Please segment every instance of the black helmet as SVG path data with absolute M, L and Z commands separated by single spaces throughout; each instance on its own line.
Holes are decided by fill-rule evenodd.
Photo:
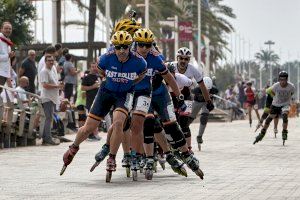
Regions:
M 170 62 L 168 62 L 167 64 L 166 62 L 168 70 L 172 73 L 175 73 L 175 67 L 174 63 Z
M 287 80 L 288 76 L 288 73 L 286 71 L 282 71 L 280 72 L 279 73 L 279 79 L 281 77 L 285 77 Z

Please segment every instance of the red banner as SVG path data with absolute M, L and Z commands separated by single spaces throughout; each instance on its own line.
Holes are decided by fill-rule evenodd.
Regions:
M 192 22 L 180 22 L 178 23 L 179 33 L 179 41 L 192 41 L 193 39 Z

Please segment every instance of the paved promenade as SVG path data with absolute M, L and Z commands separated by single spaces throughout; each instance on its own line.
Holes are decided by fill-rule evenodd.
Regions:
M 147 181 L 141 173 L 138 182 L 132 182 L 132 178 L 126 178 L 124 169 L 120 166 L 122 152 L 118 153 L 118 167 L 112 178 L 112 183 L 105 183 L 105 167 L 103 163 L 91 174 L 89 170 L 94 161 L 94 154 L 100 149 L 105 139 L 105 134 L 101 134 L 103 140 L 99 142 L 84 142 L 79 152 L 63 176 L 58 176 L 62 165 L 62 156 L 70 143 L 64 143 L 58 146 L 52 147 L 41 146 L 0 150 L 0 199 L 6 200 L 11 199 L 52 199 L 57 200 L 72 199 L 128 199 L 132 200 L 151 199 L 210 199 L 296 199 L 300 199 L 300 118 L 289 120 L 289 137 L 286 146 L 282 146 L 281 132 L 275 140 L 271 126 L 263 141 L 255 145 L 252 144 L 255 138 L 254 127 L 250 129 L 247 120 L 228 123 L 210 123 L 204 136 L 204 144 L 200 153 L 197 149 L 195 138 L 199 124 L 197 123 L 192 124 L 194 154 L 201 160 L 201 168 L 205 174 L 203 182 L 189 168 L 187 178 L 174 174 L 167 164 L 165 172 L 158 165 L 158 173 L 154 174 L 153 181 Z M 74 135 L 68 135 L 69 139 L 74 139 Z M 255 126 L 257 121 L 253 121 Z

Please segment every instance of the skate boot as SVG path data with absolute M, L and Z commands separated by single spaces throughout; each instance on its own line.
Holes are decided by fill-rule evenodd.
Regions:
M 148 180 L 152 180 L 153 174 L 154 159 L 150 157 L 148 158 L 146 158 L 145 171 L 145 178 Z
M 283 130 L 282 133 L 283 147 L 285 144 L 285 142 L 288 138 L 288 131 L 287 130 Z
M 140 173 L 143 173 L 143 170 L 146 164 L 146 156 L 145 155 L 137 154 L 137 157 L 140 168 Z
M 153 160 L 154 158 L 153 170 L 156 174 L 157 171 L 157 167 L 158 157 L 157 151 L 155 151 L 154 153 Z
M 255 144 L 262 140 L 265 135 L 266 130 L 264 129 L 261 130 L 261 133 L 258 134 L 260 135 L 258 135 L 253 143 L 254 144 Z
M 165 170 L 165 167 L 166 159 L 164 155 L 165 154 L 158 154 L 157 158 L 158 156 L 158 161 L 163 170 Z
M 259 122 L 256 127 L 255 132 L 261 127 L 262 127 L 263 123 L 262 125 L 262 122 Z
M 180 151 L 178 149 L 174 149 L 172 150 L 173 154 L 177 159 L 182 160 Z
M 125 153 L 123 158 L 122 161 L 122 168 L 123 166 L 126 170 L 126 176 L 129 177 L 130 177 L 131 172 L 130 168 L 131 156 L 129 153 Z
M 71 145 L 70 145 L 68 150 L 67 151 L 63 156 L 63 160 L 64 164 L 60 173 L 60 175 L 64 175 L 63 174 L 67 167 L 72 161 L 77 152 L 78 152 L 79 148 L 80 147 L 78 147 L 73 144 Z
M 183 153 L 182 158 L 183 160 L 186 165 L 198 176 L 203 180 L 204 174 L 200 168 L 199 167 L 199 160 L 191 154 L 188 153 L 188 152 L 184 154 Z
M 131 151 L 131 165 L 130 163 L 131 167 L 133 181 L 137 181 L 137 172 L 140 168 L 138 158 L 135 151 Z
M 277 134 L 278 132 L 277 128 L 274 128 L 274 137 L 277 138 Z
M 184 167 L 184 163 L 180 162 L 182 161 L 177 160 L 175 156 L 171 153 L 167 153 L 169 154 L 166 154 L 166 160 L 171 167 L 174 172 L 180 175 L 187 177 L 187 173 L 185 168 Z
M 203 142 L 202 136 L 198 135 L 196 138 L 198 144 L 198 148 L 200 152 L 201 150 L 201 145 Z
M 114 171 L 116 171 L 116 162 L 114 157 L 112 156 L 111 156 L 107 159 L 106 172 L 107 170 L 106 177 L 106 182 L 110 182 L 111 180 L 113 170 Z
M 91 166 L 90 172 L 92 172 L 105 158 L 109 153 L 110 152 L 110 148 L 109 145 L 105 144 L 101 147 L 103 148 L 95 155 L 95 159 L 96 161 L 92 167 Z

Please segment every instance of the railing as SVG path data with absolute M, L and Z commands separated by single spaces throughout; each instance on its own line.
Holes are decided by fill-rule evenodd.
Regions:
M 40 96 L 29 92 L 16 90 L 16 89 L 0 85 L 0 88 L 2 88 L 5 94 L 6 99 L 6 103 L 4 103 L 2 98 L 0 95 L 0 148 L 7 148 L 19 146 L 35 145 L 35 141 L 37 134 L 34 129 L 34 125 L 36 118 L 40 118 L 41 123 L 39 123 L 39 136 L 41 136 L 43 131 L 45 114 L 42 107 L 41 100 Z M 20 93 L 26 94 L 30 99 L 27 105 L 24 105 L 22 101 L 19 96 Z M 10 97 L 9 93 L 12 93 L 17 102 L 15 105 L 14 102 Z

